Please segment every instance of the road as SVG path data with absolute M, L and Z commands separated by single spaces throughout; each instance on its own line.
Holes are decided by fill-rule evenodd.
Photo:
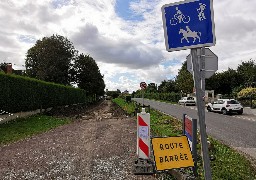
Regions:
M 245 153 L 251 157 L 256 160 L 256 116 L 252 114 L 246 114 L 246 112 L 242 115 L 229 116 L 211 112 L 206 112 L 205 118 L 206 124 L 206 129 L 207 133 L 214 138 L 219 140 L 228 145 L 244 153 Z M 187 107 L 150 100 L 144 99 L 144 104 L 149 105 L 153 108 L 160 111 L 175 117 L 179 119 L 182 119 L 184 113 L 188 115 L 193 118 L 198 119 L 197 110 L 195 107 Z M 142 104 L 142 99 L 138 98 L 132 99 Z

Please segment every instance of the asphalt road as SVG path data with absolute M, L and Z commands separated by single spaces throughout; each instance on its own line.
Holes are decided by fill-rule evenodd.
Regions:
M 217 113 L 210 112 L 206 112 L 205 114 L 206 130 L 207 134 L 238 150 L 243 152 L 250 156 L 256 160 L 256 116 L 252 114 L 246 114 L 246 112 L 242 115 L 228 116 L 230 115 L 224 115 Z M 195 107 L 186 107 L 178 105 L 174 105 L 166 103 L 155 101 L 144 99 L 144 104 L 149 105 L 153 108 L 160 111 L 175 117 L 179 119 L 182 119 L 184 113 L 188 115 L 193 118 L 198 119 L 197 111 Z M 142 98 L 134 98 L 132 99 L 142 104 Z

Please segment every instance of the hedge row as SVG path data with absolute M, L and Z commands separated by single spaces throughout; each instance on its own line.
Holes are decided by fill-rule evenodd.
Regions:
M 57 106 L 73 104 L 80 103 L 86 103 L 86 94 L 84 90 L 67 86 L 46 82 L 26 77 L 19 76 L 13 75 L 7 75 L 0 72 L 0 110 L 14 113 L 15 112 L 35 110 L 41 108 L 39 107 L 45 108 Z
M 178 102 L 179 98 L 180 100 L 180 95 L 181 94 L 172 92 L 170 93 L 146 93 L 144 94 L 144 98 L 159 100 L 174 102 Z M 142 97 L 142 94 L 136 94 L 135 97 Z

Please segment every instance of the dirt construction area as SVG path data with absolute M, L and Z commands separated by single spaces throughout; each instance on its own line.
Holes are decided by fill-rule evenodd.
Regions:
M 118 179 L 156 179 L 151 176 L 135 176 L 133 173 L 133 168 L 136 155 L 136 123 L 135 118 L 128 117 L 110 101 L 103 101 L 100 105 L 76 115 L 76 119 L 71 123 L 32 137 L 4 146 L 0 146 L 0 180 L 11 180 L 24 179 L 28 180 L 47 179 L 68 179 L 73 180 L 80 179 L 85 180 Z

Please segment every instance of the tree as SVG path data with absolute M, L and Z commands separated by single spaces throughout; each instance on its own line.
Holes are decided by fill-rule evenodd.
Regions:
M 157 87 L 155 83 L 149 83 L 145 91 L 147 93 L 153 93 L 157 92 Z
M 208 79 L 206 79 L 206 89 L 211 90 L 215 90 L 215 94 L 224 94 L 228 95 L 232 94 L 233 89 L 234 89 L 240 86 L 243 81 L 242 80 L 236 71 L 230 68 L 226 71 L 214 74 L 213 76 Z
M 7 69 L 7 63 L 3 62 L 5 63 L 0 63 L 0 73 L 2 71 L 6 73 Z
M 74 78 L 79 88 L 84 89 L 87 93 L 89 95 L 94 95 L 92 94 L 100 95 L 104 95 L 105 84 L 102 76 L 98 67 L 98 66 L 93 58 L 88 55 L 80 54 L 76 59 L 74 63 L 74 67 L 73 71 L 75 72 Z
M 15 74 L 14 73 L 14 71 L 16 75 L 22 75 L 18 73 L 20 72 L 17 72 L 17 69 L 16 71 L 12 68 L 12 64 L 10 63 L 2 62 L 4 63 L 0 63 L 0 72 L 11 73 Z
M 182 65 L 181 69 L 180 69 L 176 78 L 176 89 L 180 92 L 182 91 L 184 93 L 192 93 L 194 85 L 193 77 L 191 73 L 188 71 L 187 70 L 187 62 L 185 61 Z
M 118 88 L 117 91 L 109 91 L 105 94 L 108 96 L 110 96 L 114 99 L 118 97 L 120 97 L 118 96 L 122 93 L 121 92 Z
M 158 92 L 163 93 L 177 92 L 176 88 L 176 84 L 174 80 L 165 80 L 163 81 L 162 81 L 158 88 Z
M 117 93 L 120 94 L 121 94 L 121 90 L 117 89 Z
M 255 61 L 251 60 L 250 61 L 244 62 L 242 62 L 242 64 L 238 66 L 237 71 L 237 72 L 240 76 L 243 82 L 245 87 L 256 86 L 256 65 Z
M 136 92 L 134 90 L 131 95 L 133 99 L 134 97 L 135 99 L 135 96 Z
M 28 50 L 25 61 L 26 70 L 27 76 L 31 77 L 46 81 L 53 82 L 61 84 L 68 85 L 71 83 L 72 79 L 70 72 L 72 66 L 72 62 L 77 55 L 77 51 L 74 47 L 72 43 L 66 38 L 62 36 L 58 35 L 53 35 L 50 37 L 45 37 L 41 39 L 43 40 L 38 40 L 34 46 Z

